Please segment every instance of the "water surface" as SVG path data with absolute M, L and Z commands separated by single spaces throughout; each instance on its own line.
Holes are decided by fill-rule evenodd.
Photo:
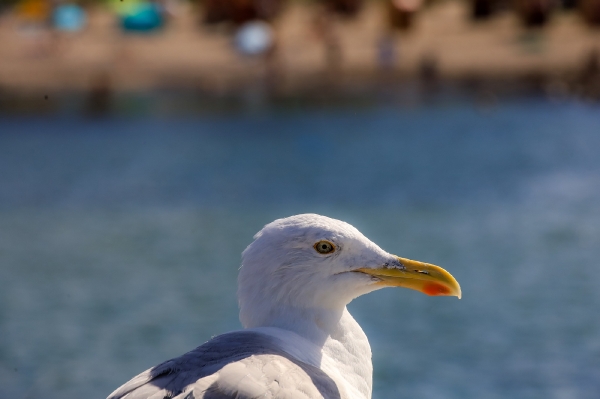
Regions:
M 385 249 L 399 255 L 442 265 L 453 273 L 462 285 L 463 299 L 427 297 L 410 290 L 386 289 L 355 300 L 349 307 L 370 338 L 375 366 L 374 398 L 524 398 L 596 399 L 600 391 L 600 265 L 600 107 L 575 102 L 558 104 L 537 100 L 508 101 L 483 110 L 464 104 L 398 110 L 385 106 L 362 109 L 315 109 L 304 112 L 237 113 L 215 117 L 164 119 L 0 119 L 0 398 L 102 398 L 138 372 L 191 349 L 218 333 L 239 328 L 235 290 L 240 253 L 263 225 L 276 218 L 304 212 L 318 212 L 350 222 Z

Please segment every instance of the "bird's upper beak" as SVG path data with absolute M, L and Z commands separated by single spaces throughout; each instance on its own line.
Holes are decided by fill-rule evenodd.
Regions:
M 400 265 L 389 266 L 378 268 L 360 268 L 355 271 L 373 276 L 380 280 L 376 283 L 385 286 L 401 287 L 413 289 L 429 295 L 438 296 L 455 296 L 461 299 L 461 289 L 459 284 L 451 274 L 439 266 L 398 257 L 396 258 Z

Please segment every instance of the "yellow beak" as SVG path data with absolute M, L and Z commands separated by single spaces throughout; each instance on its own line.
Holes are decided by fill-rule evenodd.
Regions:
M 396 257 L 405 268 L 363 268 L 355 270 L 360 272 L 376 277 L 380 280 L 377 284 L 386 286 L 410 288 L 432 296 L 455 296 L 461 299 L 461 289 L 459 284 L 451 274 L 442 268 L 438 266 L 408 259 Z

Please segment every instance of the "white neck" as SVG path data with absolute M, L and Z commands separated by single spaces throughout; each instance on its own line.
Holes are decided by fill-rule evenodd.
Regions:
M 337 384 L 343 399 L 371 399 L 372 383 L 372 374 L 371 351 L 368 339 L 359 325 L 345 308 L 339 309 L 312 308 L 314 309 L 283 307 L 269 322 L 259 326 L 251 326 L 256 330 L 276 337 L 283 341 L 284 350 L 300 360 L 318 367 L 327 373 Z M 290 331 L 296 334 L 291 335 Z

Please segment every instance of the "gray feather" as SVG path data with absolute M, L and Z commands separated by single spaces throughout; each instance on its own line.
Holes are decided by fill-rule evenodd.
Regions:
M 218 336 L 195 349 L 179 357 L 162 363 L 138 375 L 112 393 L 107 399 L 252 399 L 256 398 L 275 399 L 340 399 L 340 393 L 334 381 L 320 369 L 302 362 L 280 349 L 272 338 L 256 332 L 239 331 Z

